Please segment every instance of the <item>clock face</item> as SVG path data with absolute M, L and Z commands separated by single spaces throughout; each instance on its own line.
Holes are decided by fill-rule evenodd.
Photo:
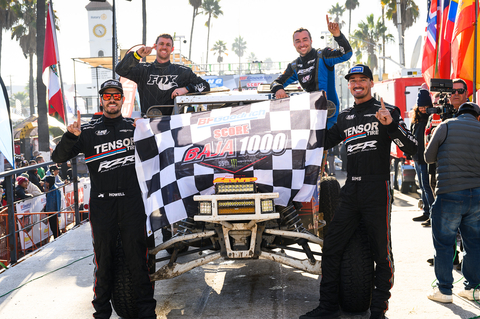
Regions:
M 104 36 L 105 36 L 106 32 L 106 28 L 105 26 L 101 24 L 98 24 L 94 26 L 93 31 L 94 35 L 100 38 Z

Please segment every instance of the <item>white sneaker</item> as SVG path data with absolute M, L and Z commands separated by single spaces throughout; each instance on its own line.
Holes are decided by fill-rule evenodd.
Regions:
M 475 300 L 480 301 L 480 292 L 477 288 L 477 290 L 475 290 L 475 296 L 473 290 L 473 289 L 468 290 L 464 289 L 457 291 L 457 295 L 461 297 L 465 298 L 472 301 L 475 299 Z
M 428 299 L 443 303 L 452 303 L 452 295 L 446 295 L 441 292 L 438 288 L 434 288 L 432 292 L 427 295 Z

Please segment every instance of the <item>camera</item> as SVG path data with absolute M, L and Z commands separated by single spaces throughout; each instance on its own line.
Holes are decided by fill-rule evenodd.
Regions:
M 430 92 L 440 92 L 438 104 L 441 105 L 437 107 L 427 108 L 427 114 L 439 114 L 442 120 L 443 121 L 449 118 L 452 118 L 456 112 L 456 111 L 452 104 L 448 104 L 448 97 L 447 93 L 453 93 L 453 81 L 450 79 L 431 79 L 430 86 Z

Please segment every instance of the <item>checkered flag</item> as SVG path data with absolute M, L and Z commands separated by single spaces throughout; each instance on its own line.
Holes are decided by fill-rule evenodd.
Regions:
M 148 235 L 162 227 L 196 214 L 199 206 L 193 199 L 194 195 L 214 194 L 214 180 L 220 178 L 255 177 L 259 192 L 279 192 L 279 197 L 274 204 L 286 206 L 292 200 L 301 202 L 310 201 L 316 186 L 322 161 L 324 137 L 327 117 L 327 102 L 324 91 L 297 95 L 290 98 L 262 102 L 241 106 L 215 109 L 207 112 L 189 113 L 162 117 L 155 119 L 143 119 L 137 121 L 134 137 L 136 148 L 136 170 L 140 186 L 142 190 L 146 213 L 150 221 L 147 225 Z

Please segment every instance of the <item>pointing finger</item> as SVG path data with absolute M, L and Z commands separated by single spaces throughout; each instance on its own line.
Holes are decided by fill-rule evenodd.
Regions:
M 382 97 L 380 100 L 381 104 L 381 107 L 384 111 L 386 108 Z
M 329 18 L 328 13 L 326 16 L 327 24 L 331 23 L 329 22 Z

